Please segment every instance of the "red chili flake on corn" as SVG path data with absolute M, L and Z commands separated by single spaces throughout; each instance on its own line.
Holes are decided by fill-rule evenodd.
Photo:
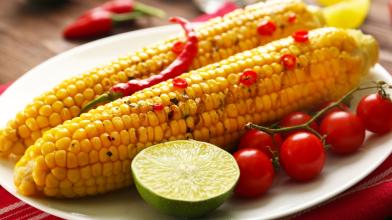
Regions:
M 295 13 L 290 13 L 292 14 L 289 14 L 288 18 L 288 22 L 291 23 L 295 23 L 297 19 L 297 18 Z
M 261 22 L 257 29 L 258 33 L 263 36 L 268 36 L 273 34 L 276 30 L 276 24 L 274 22 L 265 20 L 266 21 Z
M 248 71 L 245 71 L 241 74 L 240 79 L 240 83 L 246 86 L 250 86 L 254 84 L 257 80 L 257 73 L 255 71 L 251 70 L 246 70 Z
M 303 43 L 308 41 L 309 39 L 308 33 L 310 33 L 306 30 L 301 30 L 294 32 L 292 35 L 292 36 L 296 42 Z
M 296 64 L 296 56 L 295 56 L 291 54 L 286 54 L 282 56 L 281 59 L 280 59 L 285 68 L 290 69 L 291 69 L 295 68 Z
M 173 81 L 173 85 L 174 87 L 183 89 L 187 88 L 188 85 L 186 80 L 182 78 L 174 78 Z
M 153 104 L 153 106 L 152 106 L 154 111 L 159 111 L 163 110 L 164 107 L 163 104 L 159 103 L 155 103 L 157 104 Z

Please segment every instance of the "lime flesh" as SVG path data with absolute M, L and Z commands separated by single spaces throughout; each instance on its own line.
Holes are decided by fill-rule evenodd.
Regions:
M 327 25 L 342 28 L 358 28 L 363 23 L 367 16 L 369 10 L 370 4 L 370 0 L 345 0 L 336 4 L 323 8 L 322 11 L 326 21 Z
M 162 212 L 171 215 L 181 217 L 198 217 L 210 212 L 218 207 L 230 196 L 239 177 L 239 168 L 234 158 L 227 152 L 211 144 L 202 142 L 181 140 L 163 143 L 149 147 L 139 153 L 132 162 L 132 171 L 137 189 L 142 198 L 148 203 Z

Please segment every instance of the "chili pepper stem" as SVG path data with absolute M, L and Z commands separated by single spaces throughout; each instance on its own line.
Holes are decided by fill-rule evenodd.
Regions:
M 136 4 L 135 2 L 134 11 L 136 12 L 140 12 L 144 14 L 154 16 L 159 18 L 163 18 L 167 15 L 166 14 L 163 10 L 147 5 L 143 4 L 139 2 L 137 2 Z
M 88 103 L 84 106 L 83 107 L 80 112 L 79 115 L 86 112 L 95 107 L 99 104 L 113 101 L 119 98 L 123 97 L 122 94 L 118 93 L 114 93 L 110 92 L 109 93 L 105 93 L 99 96 Z
M 358 91 L 377 88 L 380 91 L 384 91 L 385 93 L 384 87 L 389 87 L 386 83 L 382 81 L 383 82 L 378 82 L 373 86 L 357 87 L 353 89 L 348 92 L 342 97 L 337 101 L 332 103 L 328 106 L 327 106 L 315 114 L 310 120 L 303 124 L 294 126 L 279 128 L 271 128 L 258 125 L 252 123 L 248 123 L 245 127 L 255 129 L 262 131 L 263 131 L 272 135 L 276 133 L 285 132 L 296 130 L 303 129 L 307 130 L 314 134 L 322 140 L 325 147 L 325 137 L 310 127 L 311 124 L 320 117 L 328 111 L 334 108 L 339 106 L 342 102 L 354 93 Z
M 114 24 L 115 24 L 124 23 L 122 22 L 133 20 L 140 17 L 144 16 L 145 14 L 141 12 L 137 11 L 135 11 L 128 13 L 117 14 L 113 14 L 112 13 L 111 18 Z

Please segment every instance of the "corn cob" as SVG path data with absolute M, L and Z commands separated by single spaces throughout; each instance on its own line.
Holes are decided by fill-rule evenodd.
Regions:
M 40 194 L 57 197 L 79 197 L 104 193 L 133 184 L 129 165 L 136 153 L 151 145 L 169 140 L 184 139 L 193 139 L 210 142 L 228 150 L 242 132 L 247 122 L 262 124 L 269 123 L 295 110 L 305 109 L 322 102 L 336 99 L 357 85 L 362 77 L 377 60 L 378 54 L 378 47 L 374 38 L 364 35 L 359 31 L 324 28 L 309 32 L 309 43 L 295 43 L 291 37 L 279 40 L 258 48 L 231 56 L 227 59 L 181 75 L 188 83 L 188 87 L 184 89 L 175 88 L 170 80 L 92 110 L 48 131 L 35 144 L 28 148 L 25 154 L 16 165 L 14 180 L 17 188 L 22 194 L 29 195 Z M 240 74 L 249 69 L 256 71 L 258 80 L 252 86 L 245 86 L 239 82 Z M 288 53 L 297 56 L 297 65 L 292 69 L 286 69 L 281 63 L 281 56 Z M 153 110 L 153 104 L 161 103 L 165 107 L 160 110 Z
M 0 156 L 7 156 L 12 155 L 21 156 L 27 147 L 34 143 L 34 141 L 41 137 L 43 132 L 72 118 L 79 114 L 81 107 L 96 97 L 109 90 L 111 86 L 120 82 L 125 82 L 132 78 L 145 78 L 153 74 L 158 73 L 172 62 L 176 56 L 171 50 L 172 45 L 179 40 L 183 40 L 184 36 L 176 36 L 118 59 L 106 66 L 100 67 L 83 74 L 64 81 L 52 90 L 38 97 L 23 110 L 17 114 L 15 118 L 8 123 L 6 128 L 0 132 Z M 236 10 L 221 18 L 213 19 L 197 29 L 199 41 L 199 52 L 190 69 L 195 69 L 223 59 L 236 53 L 262 45 L 275 39 L 290 35 L 295 30 L 302 28 L 310 29 L 319 27 L 323 24 L 318 14 L 308 7 L 300 0 L 273 0 L 266 3 L 259 3 L 246 8 Z M 272 36 L 259 37 L 256 30 L 257 24 L 266 19 L 276 22 L 279 28 Z M 295 13 L 297 22 L 293 23 L 288 22 L 288 15 Z

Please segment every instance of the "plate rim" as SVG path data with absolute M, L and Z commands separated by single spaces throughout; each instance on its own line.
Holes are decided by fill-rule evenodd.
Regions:
M 96 47 L 102 44 L 108 43 L 119 40 L 122 38 L 126 38 L 132 35 L 142 35 L 162 31 L 175 31 L 176 25 L 166 25 L 162 26 L 148 28 L 137 30 L 115 35 L 100 39 L 81 45 L 60 53 L 42 62 L 28 71 L 16 80 L 10 87 L 11 88 L 15 87 L 21 80 L 39 70 L 47 65 L 49 65 L 59 59 L 65 58 L 81 51 Z M 392 151 L 391 147 L 389 154 L 386 154 L 381 158 L 367 167 L 366 172 L 363 172 L 355 178 L 353 178 L 344 185 L 333 192 L 329 193 L 324 196 L 315 198 L 299 207 L 291 209 L 288 212 L 280 213 L 270 216 L 272 218 L 277 218 L 292 215 L 296 213 L 299 214 L 307 212 L 306 210 L 315 208 L 318 205 L 320 205 L 344 191 L 345 191 L 366 177 L 391 155 Z M 4 189 L 17 198 L 27 204 L 42 211 L 55 216 L 66 219 L 82 219 L 80 220 L 91 219 L 89 216 L 75 213 L 69 213 L 40 203 L 34 202 L 34 198 L 25 198 L 13 189 L 3 185 L 0 180 L 0 184 Z M 377 63 L 373 68 L 373 70 L 382 76 L 389 78 L 392 82 L 392 77 L 384 67 Z M 0 97 L 0 102 L 2 97 L 6 96 L 13 91 L 7 89 Z M 249 219 L 260 219 L 255 217 Z

